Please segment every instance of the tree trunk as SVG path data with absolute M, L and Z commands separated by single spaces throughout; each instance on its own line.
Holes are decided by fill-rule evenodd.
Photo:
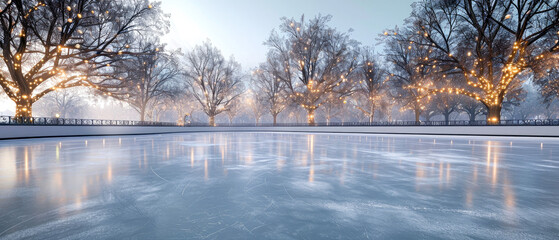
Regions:
M 375 106 L 373 102 L 371 105 L 370 113 L 369 114 L 369 122 L 372 123 L 373 123 L 374 119 L 374 116 Z
M 496 105 L 493 105 L 488 107 L 487 122 L 488 125 L 499 125 L 500 123 L 501 113 L 502 105 L 500 104 Z
M 450 113 L 445 113 L 444 115 L 443 113 L 445 120 L 445 125 L 449 125 L 449 123 Z
M 307 108 L 308 116 L 307 114 L 308 125 L 310 126 L 315 125 L 315 123 L 314 110 L 308 109 Z
M 476 119 L 476 115 L 475 112 L 470 114 L 469 115 L 469 119 L 470 123 L 468 124 L 473 125 L 476 120 L 474 119 Z
M 215 126 L 215 116 L 213 115 L 211 116 L 209 116 L 209 126 Z
M 415 116 L 415 120 L 416 124 L 419 124 L 419 120 L 420 114 L 421 113 L 420 110 L 416 109 L 415 111 L 414 109 Z
M 141 107 L 140 112 L 140 121 L 143 122 L 145 121 L 145 113 L 146 115 L 145 111 L 145 107 Z
M 276 115 L 272 115 L 273 117 L 273 126 L 276 126 L 277 124 L 277 113 Z
M 32 117 L 32 103 L 29 98 L 23 99 L 22 97 L 22 99 L 16 102 L 15 101 L 16 105 L 15 117 L 19 117 L 28 118 Z

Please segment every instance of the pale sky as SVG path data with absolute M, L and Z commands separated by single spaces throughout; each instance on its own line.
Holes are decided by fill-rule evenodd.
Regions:
M 267 49 L 262 43 L 268 38 L 273 28 L 277 29 L 281 22 L 279 18 L 284 17 L 299 19 L 303 13 L 307 19 L 320 14 L 325 15 L 329 14 L 333 16 L 330 25 L 341 31 L 354 30 L 350 36 L 364 45 L 374 45 L 376 37 L 387 28 L 392 28 L 403 24 L 404 19 L 408 17 L 411 11 L 411 4 L 418 0 L 279 0 L 275 1 L 263 0 L 162 0 L 163 11 L 171 14 L 171 26 L 170 33 L 163 37 L 163 42 L 168 43 L 169 47 L 189 50 L 194 46 L 208 39 L 227 57 L 234 55 L 235 59 L 240 62 L 244 70 L 250 70 L 265 60 Z M 382 52 L 380 47 L 376 46 L 375 51 Z

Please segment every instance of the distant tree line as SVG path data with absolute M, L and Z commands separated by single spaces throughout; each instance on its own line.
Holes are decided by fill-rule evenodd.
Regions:
M 124 102 L 138 113 L 140 120 L 159 120 L 165 115 L 176 121 L 206 121 L 194 116 L 203 115 L 212 127 L 220 117 L 233 124 L 234 120 L 259 123 L 264 117 L 275 125 L 278 121 L 314 123 L 318 121 L 393 121 L 410 117 L 415 121 L 441 119 L 447 122 L 458 117 L 473 121 L 483 116 L 491 124 L 498 124 L 501 119 L 557 118 L 557 98 L 559 94 L 559 2 L 555 0 L 435 0 L 414 2 L 412 12 L 403 25 L 383 32 L 377 37 L 384 47 L 383 52 L 375 52 L 372 46 L 364 46 L 351 38 L 351 31 L 343 32 L 330 26 L 331 16 L 284 18 L 264 43 L 268 50 L 265 60 L 247 74 L 233 57 L 227 59 L 209 40 L 187 51 L 170 50 L 158 38 L 168 31 L 168 17 L 160 9 L 160 3 L 143 0 L 107 0 L 23 1 L 12 0 L 0 3 L 0 44 L 3 50 L 0 68 L 0 85 L 6 94 L 16 105 L 15 117 L 32 117 L 34 103 L 45 97 L 36 107 L 55 108 L 62 118 L 86 106 L 80 97 L 70 95 L 62 89 L 77 87 L 92 89 L 94 93 Z M 41 114 L 52 115 L 52 111 L 40 110 Z

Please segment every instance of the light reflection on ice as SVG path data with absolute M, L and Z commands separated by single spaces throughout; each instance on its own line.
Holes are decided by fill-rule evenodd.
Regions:
M 0 213 L 0 237 L 9 239 L 24 238 L 85 238 L 129 237 L 149 239 L 172 238 L 245 238 L 262 239 L 337 238 L 358 239 L 368 235 L 383 238 L 447 237 L 452 238 L 547 238 L 559 232 L 559 162 L 551 152 L 559 146 L 559 141 L 552 139 L 406 136 L 343 134 L 197 133 L 126 137 L 102 137 L 0 141 L 0 209 L 10 209 Z

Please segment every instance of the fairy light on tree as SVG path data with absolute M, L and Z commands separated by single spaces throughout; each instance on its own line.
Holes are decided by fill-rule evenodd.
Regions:
M 284 62 L 285 72 L 278 77 L 286 84 L 291 100 L 307 111 L 307 122 L 311 125 L 315 123 L 315 110 L 319 108 L 329 95 L 334 94 L 336 98 L 345 97 L 351 94 L 354 85 L 353 76 L 357 61 L 357 51 L 358 43 L 349 38 L 349 33 L 341 33 L 328 26 L 331 16 L 318 16 L 307 21 L 303 15 L 300 20 L 283 18 L 280 27 L 281 35 L 274 31 L 266 43 L 270 52 L 286 58 Z
M 532 1 L 528 0 L 512 1 L 483 1 L 467 0 L 465 1 L 425 1 L 418 4 L 412 14 L 410 24 L 406 27 L 422 40 L 420 45 L 432 47 L 435 57 L 437 74 L 459 75 L 453 87 L 433 88 L 417 85 L 413 87 L 431 94 L 439 93 L 464 95 L 483 103 L 487 108 L 487 119 L 490 124 L 499 124 L 503 103 L 518 97 L 522 88 L 522 81 L 531 73 L 548 62 L 554 60 L 558 50 L 557 37 L 553 34 L 559 26 L 559 1 Z
M 386 32 L 387 34 L 383 35 L 386 42 L 385 55 L 385 59 L 390 65 L 388 78 L 388 82 L 390 89 L 387 93 L 396 99 L 400 100 L 402 105 L 401 111 L 410 110 L 414 111 L 414 118 L 416 122 L 420 122 L 420 117 L 431 98 L 423 88 L 430 87 L 434 84 L 431 77 L 432 73 L 436 71 L 436 66 L 434 69 L 436 62 L 433 58 L 433 51 L 431 46 L 420 40 L 414 32 L 407 28 L 401 29 L 397 28 Z
M 383 100 L 387 84 L 386 83 L 389 78 L 388 78 L 386 70 L 380 65 L 380 62 L 370 48 L 365 48 L 360 51 L 360 61 L 357 72 L 356 81 L 358 81 L 355 93 L 352 97 L 356 98 L 355 107 L 368 117 L 370 122 L 372 123 L 374 119 L 375 113 Z
M 10 0 L 0 2 L 0 44 L 3 48 L 0 78 L 0 85 L 9 98 L 16 103 L 15 117 L 32 117 L 32 104 L 52 91 L 81 86 L 103 89 L 99 84 L 110 71 L 110 67 L 119 51 L 127 52 L 124 45 L 133 43 L 133 34 L 152 29 L 166 25 L 159 10 L 148 8 L 148 0 L 122 1 L 73 0 L 67 1 Z
M 457 112 L 459 109 L 460 102 L 459 101 L 461 100 L 459 95 L 447 94 L 439 94 L 432 96 L 432 98 L 431 105 L 435 111 L 436 114 L 440 114 L 443 115 L 444 119 L 445 125 L 449 125 L 450 119 L 451 114 Z

